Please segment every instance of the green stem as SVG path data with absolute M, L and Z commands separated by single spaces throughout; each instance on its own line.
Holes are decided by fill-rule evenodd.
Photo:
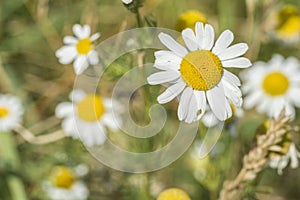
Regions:
M 143 23 L 141 17 L 141 16 L 138 9 L 137 8 L 136 17 L 138 28 L 139 28 L 143 27 Z
M 0 153 L 1 159 L 5 160 L 13 169 L 19 169 L 20 165 L 20 161 L 18 157 L 18 153 L 16 149 L 15 143 L 13 137 L 10 132 L 4 132 L 0 133 L 0 143 L 1 141 L 0 149 Z M 7 183 L 10 191 L 11 197 L 12 200 L 27 200 L 25 191 L 24 186 L 20 178 L 14 175 L 7 175 L 6 180 L 7 178 Z

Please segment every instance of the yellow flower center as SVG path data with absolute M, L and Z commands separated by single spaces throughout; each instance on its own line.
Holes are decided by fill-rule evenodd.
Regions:
M 2 118 L 6 117 L 9 113 L 8 109 L 3 107 L 0 107 L 0 118 Z
M 86 38 L 79 40 L 76 46 L 77 50 L 78 53 L 81 54 L 87 54 L 91 51 L 92 47 L 92 43 L 90 39 L 89 38 Z
M 157 199 L 158 200 L 190 200 L 190 198 L 183 190 L 175 188 L 171 188 L 173 189 L 168 189 L 162 192 Z
M 103 114 L 104 114 L 105 110 L 101 97 L 94 94 L 88 94 L 84 99 L 77 104 L 77 109 L 79 118 L 85 121 L 89 122 L 93 122 L 99 120 Z
M 280 72 L 275 72 L 268 74 L 264 79 L 262 85 L 263 88 L 266 93 L 272 96 L 276 96 L 285 94 L 289 87 L 289 81 L 287 77 L 283 74 Z
M 180 72 L 183 79 L 191 88 L 198 90 L 208 90 L 216 86 L 220 81 L 223 74 L 223 70 L 221 62 L 217 56 L 211 52 L 207 50 L 199 50 L 188 53 L 183 59 L 180 66 Z
M 196 21 L 197 22 L 200 22 L 207 23 L 207 19 L 205 15 L 202 13 L 196 10 L 191 10 L 184 12 L 178 19 L 176 26 L 176 30 L 180 32 L 186 28 L 192 28 L 194 30 Z
M 54 186 L 55 185 L 57 187 L 65 188 L 67 189 L 71 187 L 75 181 L 75 178 L 72 171 L 66 167 L 62 166 L 54 168 L 53 173 L 52 171 L 53 175 L 52 180 L 51 180 Z

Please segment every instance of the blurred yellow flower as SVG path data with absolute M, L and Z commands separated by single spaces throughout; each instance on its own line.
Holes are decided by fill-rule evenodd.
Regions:
M 160 194 L 157 199 L 158 200 L 190 200 L 190 198 L 187 193 L 180 189 L 176 188 L 171 188 L 166 190 L 165 190 L 161 193 Z
M 58 166 L 53 169 L 51 177 L 52 184 L 58 187 L 66 188 L 70 188 L 73 184 L 75 182 L 75 178 L 73 172 L 68 168 L 64 166 Z
M 202 13 L 196 10 L 189 10 L 180 15 L 177 21 L 176 28 L 176 30 L 181 32 L 183 30 L 186 28 L 190 28 L 194 29 L 196 22 L 201 22 L 205 24 L 206 22 L 207 24 L 207 19 L 205 15 Z
M 290 5 L 286 5 L 280 10 L 275 14 L 276 18 L 276 22 L 275 33 L 276 37 L 280 39 L 289 43 L 294 42 L 298 42 L 300 39 L 300 14 L 296 6 Z

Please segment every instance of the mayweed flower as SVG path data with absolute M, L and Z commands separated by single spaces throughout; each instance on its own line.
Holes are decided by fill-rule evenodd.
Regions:
M 205 113 L 201 119 L 201 120 L 206 127 L 212 127 L 216 125 L 220 122 L 218 119 L 208 107 Z M 235 107 L 231 102 L 230 104 L 232 111 L 232 116 L 224 121 L 228 123 L 233 121 L 235 118 L 242 117 L 244 113 L 243 109 L 240 107 Z
M 121 1 L 125 4 L 129 4 L 132 3 L 133 0 L 123 0 Z
M 74 102 L 64 102 L 59 104 L 56 109 L 56 116 L 59 118 L 64 118 L 62 123 L 62 127 L 66 134 L 76 139 L 81 139 L 86 146 L 100 145 L 104 143 L 106 139 L 106 127 L 107 127 L 114 131 L 118 130 L 119 126 L 122 121 L 120 117 L 116 113 L 112 114 L 112 106 L 117 106 L 117 110 L 120 106 L 116 101 L 112 99 L 102 99 L 99 95 L 95 94 L 87 94 L 81 90 L 74 90 L 70 95 L 70 99 Z
M 162 50 L 155 52 L 155 67 L 163 71 L 152 74 L 147 79 L 149 84 L 153 85 L 166 83 L 169 82 L 173 84 L 163 93 L 157 99 L 160 104 L 169 102 L 181 93 L 178 111 L 178 119 L 190 123 L 199 120 L 205 112 L 207 105 L 207 101 L 212 111 L 220 121 L 224 121 L 232 116 L 232 112 L 229 101 L 238 107 L 242 105 L 242 95 L 238 86 L 240 86 L 240 80 L 233 74 L 225 69 L 229 67 L 244 68 L 251 66 L 251 62 L 246 58 L 240 56 L 246 52 L 248 48 L 247 44 L 241 43 L 229 47 L 233 40 L 233 33 L 226 29 L 220 36 L 214 44 L 214 31 L 211 25 L 198 22 L 195 29 L 196 34 L 189 27 L 182 32 L 183 39 L 187 48 L 178 43 L 169 35 L 162 33 L 159 34 L 159 40 L 170 50 Z
M 284 155 L 277 155 L 270 158 L 269 165 L 272 168 L 277 169 L 277 173 L 280 175 L 282 175 L 282 173 L 283 169 L 287 167 L 290 161 L 290 167 L 294 169 L 298 167 L 299 163 L 300 153 L 297 149 L 294 143 L 291 143 L 288 152 Z
M 22 121 L 23 110 L 21 102 L 17 97 L 7 94 L 5 95 L 0 95 L 0 131 L 9 131 L 12 129 Z
M 205 24 L 206 22 L 207 24 L 207 20 L 206 16 L 202 13 L 196 10 L 188 10 L 180 15 L 177 21 L 176 26 L 176 30 L 181 32 L 183 30 L 187 28 L 189 28 L 194 29 L 196 22 L 201 22 Z
M 46 181 L 43 185 L 43 187 L 46 192 L 51 200 L 84 200 L 88 198 L 89 194 L 89 192 L 86 186 L 82 181 L 78 180 L 78 178 L 75 172 L 71 169 L 65 166 L 56 166 L 52 171 L 49 178 L 49 181 Z
M 275 18 L 275 27 L 273 33 L 275 37 L 279 39 L 288 43 L 295 43 L 299 41 L 300 41 L 300 15 L 299 11 L 297 7 L 292 5 L 286 5 L 277 12 L 276 11 Z
M 78 38 L 76 38 L 72 36 L 65 36 L 63 40 L 65 45 L 56 51 L 56 55 L 59 59 L 59 62 L 63 64 L 69 64 L 74 60 L 73 66 L 76 74 L 80 74 L 90 65 L 88 64 L 94 65 L 98 64 L 99 60 L 97 52 L 95 51 L 92 43 L 100 37 L 100 33 L 96 33 L 91 36 L 90 35 L 90 26 L 88 25 L 81 26 L 77 24 L 76 23 L 73 27 L 73 31 L 75 35 Z
M 271 117 L 277 117 L 283 108 L 287 109 L 285 114 L 293 116 L 295 115 L 295 110 L 293 106 L 300 107 L 300 65 L 298 60 L 294 57 L 290 57 L 285 60 L 281 55 L 275 54 L 268 63 L 260 62 L 256 62 L 252 68 L 241 73 L 241 77 L 243 78 L 245 82 L 243 88 L 242 88 L 246 95 L 244 104 L 245 108 L 249 109 L 255 107 L 257 111 L 261 113 L 265 113 Z
M 171 188 L 166 190 L 165 190 L 162 192 L 160 194 L 157 199 L 158 200 L 190 200 L 190 198 L 187 193 L 180 189 L 176 188 Z

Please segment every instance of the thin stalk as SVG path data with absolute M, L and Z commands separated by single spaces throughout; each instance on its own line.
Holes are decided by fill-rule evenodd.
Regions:
M 14 169 L 19 169 L 20 167 L 20 162 L 14 139 L 13 138 L 12 133 L 8 132 L 4 132 L 0 133 L 0 139 L 1 143 L 0 148 L 1 158 L 10 164 L 10 166 Z M 27 199 L 25 191 L 24 186 L 21 179 L 18 177 L 14 175 L 7 175 L 7 183 L 10 191 L 11 197 L 12 200 L 25 200 Z

